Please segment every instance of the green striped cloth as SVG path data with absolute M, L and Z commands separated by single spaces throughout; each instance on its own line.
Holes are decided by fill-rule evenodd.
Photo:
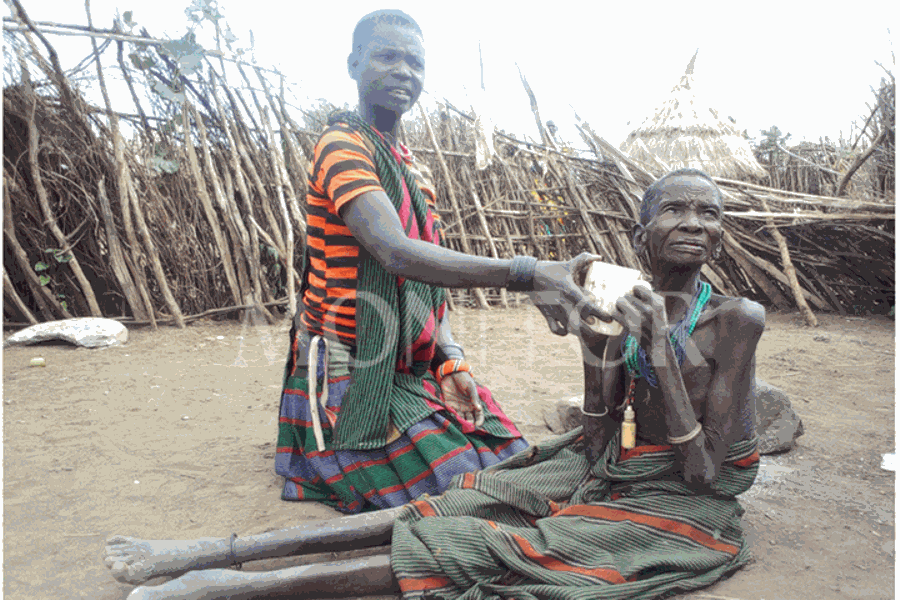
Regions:
M 357 352 L 353 380 L 342 401 L 341 414 L 335 428 L 333 450 L 367 450 L 385 447 L 391 420 L 400 432 L 434 412 L 422 400 L 422 380 L 429 366 L 428 362 L 415 363 L 411 374 L 396 373 L 397 358 L 415 343 L 429 324 L 437 331 L 436 316 L 445 299 L 445 289 L 409 280 L 399 285 L 397 276 L 392 276 L 368 253 L 364 253 L 358 271 L 356 320 Z M 328 123 L 344 122 L 354 127 L 370 142 L 373 149 L 376 171 L 382 186 L 400 214 L 402 209 L 411 216 L 404 225 L 409 236 L 415 219 L 419 232 L 424 232 L 429 223 L 427 204 L 423 194 L 406 165 L 393 154 L 384 139 L 355 113 L 344 112 L 332 115 Z
M 670 446 L 646 446 L 620 453 L 618 436 L 609 443 L 604 457 L 592 466 L 586 462 L 581 428 L 522 452 L 491 468 L 457 477 L 441 497 L 420 499 L 405 508 L 394 528 L 391 564 L 406 598 L 438 598 L 476 600 L 508 598 L 562 600 L 649 599 L 707 586 L 750 560 L 739 522 L 743 511 L 735 497 L 752 486 L 758 466 L 756 439 L 733 444 L 717 481 L 703 494 L 689 488 L 676 470 L 674 453 Z

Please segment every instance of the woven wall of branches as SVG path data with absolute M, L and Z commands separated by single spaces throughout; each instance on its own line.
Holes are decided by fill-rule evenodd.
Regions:
M 321 116 L 309 111 L 296 122 L 273 73 L 252 64 L 234 64 L 230 81 L 220 57 L 203 56 L 204 67 L 186 75 L 161 42 L 142 32 L 138 41 L 117 40 L 115 30 L 90 29 L 96 39 L 112 39 L 105 52 L 116 52 L 115 68 L 132 90 L 133 108 L 93 106 L 59 67 L 52 46 L 41 26 L 22 19 L 6 30 L 12 49 L 4 66 L 16 81 L 4 88 L 4 315 L 7 323 L 37 322 L 72 316 L 107 316 L 134 323 L 182 325 L 197 317 L 243 311 L 271 322 L 294 310 L 304 238 L 306 173 Z M 576 152 L 545 130 L 533 101 L 541 142 L 485 132 L 475 115 L 446 104 L 429 114 L 423 108 L 404 123 L 405 140 L 433 171 L 449 246 L 463 252 L 499 257 L 528 254 L 544 259 L 567 259 L 583 251 L 600 254 L 610 262 L 637 268 L 642 266 L 630 243 L 639 197 L 659 173 L 623 154 L 584 123 L 578 125 L 592 156 Z M 894 205 L 790 193 L 742 182 L 717 179 L 725 195 L 728 234 L 723 258 L 702 272 L 719 293 L 752 297 L 776 308 L 791 309 L 804 299 L 814 310 L 888 312 L 894 301 Z M 487 308 L 519 301 L 501 290 L 455 290 L 453 301 Z M 174 97 L 142 92 L 163 85 Z M 102 88 L 105 68 L 95 68 L 97 80 Z

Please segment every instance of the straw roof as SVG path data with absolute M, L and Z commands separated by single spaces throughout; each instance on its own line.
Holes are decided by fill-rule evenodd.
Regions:
M 698 168 L 713 176 L 740 179 L 761 178 L 766 176 L 766 171 L 759 165 L 748 143 L 732 123 L 719 117 L 719 113 L 695 94 L 693 70 L 696 57 L 695 53 L 679 82 L 673 89 L 670 96 L 655 113 L 630 134 L 620 148 L 632 157 L 644 163 L 655 171 L 664 171 L 684 167 Z

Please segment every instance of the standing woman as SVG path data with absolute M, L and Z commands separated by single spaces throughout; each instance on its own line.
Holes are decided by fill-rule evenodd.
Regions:
M 410 151 L 396 140 L 402 115 L 414 106 L 423 88 L 425 60 L 421 28 L 402 11 L 381 10 L 362 17 L 355 29 L 347 67 L 359 90 L 359 111 L 334 114 L 317 144 L 309 175 L 307 245 L 300 307 L 295 318 L 280 410 L 276 472 L 285 478 L 282 499 L 321 501 L 348 513 L 399 506 L 424 493 L 440 494 L 455 475 L 482 469 L 527 448 L 527 443 L 485 388 L 476 384 L 461 347 L 453 341 L 446 313 L 445 287 L 500 287 L 532 294 L 554 333 L 566 335 L 570 313 L 578 306 L 578 319 L 603 314 L 587 302 L 571 275 L 597 258 L 585 254 L 566 263 L 546 262 L 523 256 L 505 260 L 466 255 L 443 247 L 440 221 L 434 206 L 434 189 L 415 166 Z M 308 366 L 315 365 L 317 377 L 308 377 Z

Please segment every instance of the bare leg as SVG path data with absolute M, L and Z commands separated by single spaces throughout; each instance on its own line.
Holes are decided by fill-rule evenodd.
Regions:
M 390 559 L 388 554 L 365 558 L 300 566 L 265 572 L 242 572 L 224 569 L 217 569 L 192 572 L 159 586 L 142 586 L 134 589 L 126 600 L 243 600 L 261 597 L 275 593 L 290 593 L 292 598 L 340 598 L 399 593 L 399 589 L 390 567 Z
M 115 535 L 108 538 L 103 558 L 114 578 L 125 583 L 140 584 L 153 577 L 165 575 L 177 575 L 191 570 L 227 567 L 237 562 L 333 551 L 340 551 L 385 545 L 390 543 L 394 521 L 401 508 L 396 508 L 376 512 L 318 521 L 283 530 L 237 538 L 232 542 L 231 538 L 205 538 L 193 540 L 145 540 Z

